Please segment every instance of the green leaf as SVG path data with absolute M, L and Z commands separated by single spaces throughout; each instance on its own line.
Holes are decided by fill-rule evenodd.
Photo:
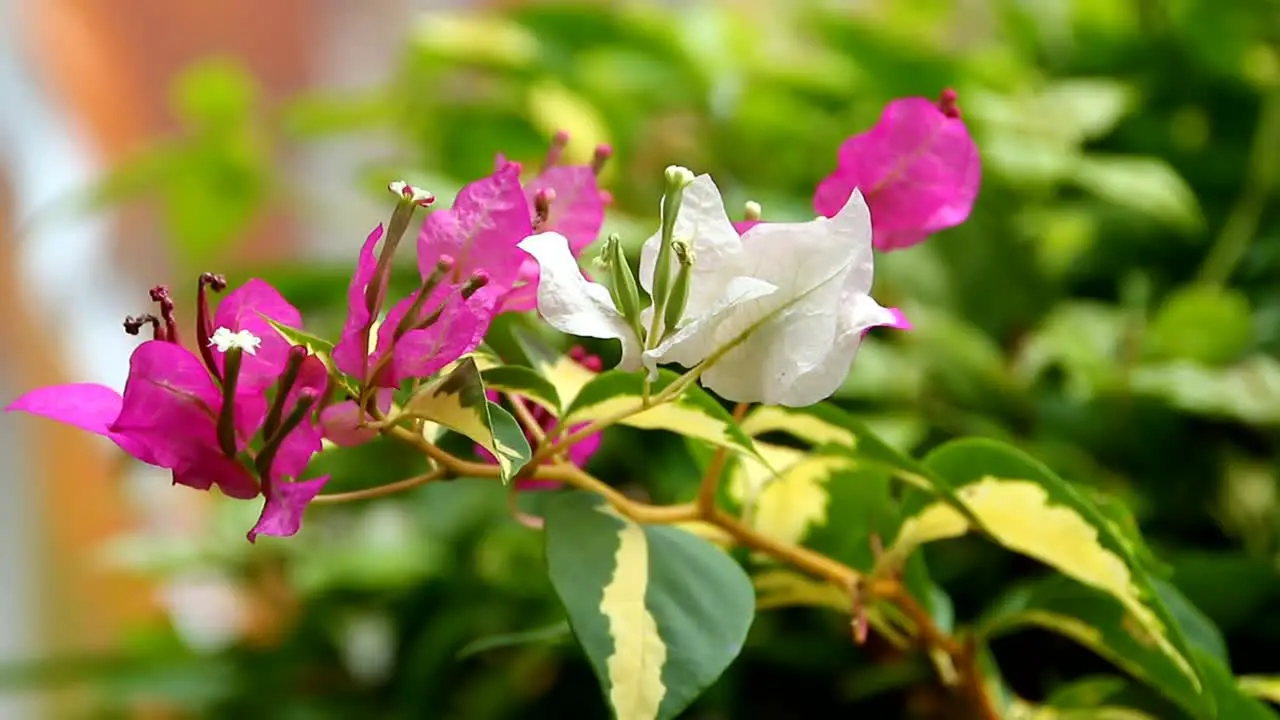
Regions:
M 1266 355 L 1255 355 L 1227 368 L 1211 368 L 1194 362 L 1182 360 L 1138 367 L 1130 376 L 1130 386 L 1136 392 L 1161 398 L 1175 407 L 1185 411 L 1215 418 L 1226 418 L 1251 424 L 1268 425 L 1280 424 L 1280 361 Z
M 1052 577 L 1015 589 L 996 604 L 978 624 L 978 631 L 989 639 L 1026 626 L 1037 626 L 1064 635 L 1089 648 L 1136 678 L 1150 685 L 1195 717 L 1214 718 L 1207 697 L 1188 682 L 1185 668 L 1169 656 L 1125 607 L 1111 595 L 1063 576 Z
M 545 518 L 546 554 L 551 580 L 569 616 L 570 623 L 597 676 L 618 720 L 666 720 L 677 716 L 720 675 L 741 650 L 754 616 L 754 592 L 748 576 L 730 556 L 684 530 L 666 526 L 643 526 L 620 517 L 598 496 L 575 491 L 558 495 L 547 504 Z
M 1221 632 L 1177 587 L 1165 580 L 1153 578 L 1152 584 L 1157 593 L 1186 635 L 1189 644 L 1225 664 L 1229 662 L 1228 648 Z
M 1094 154 L 1082 157 L 1075 162 L 1070 178 L 1080 187 L 1114 204 L 1144 213 L 1177 229 L 1188 231 L 1198 230 L 1204 222 L 1195 194 L 1185 181 L 1165 160 L 1151 157 L 1107 156 Z
M 503 482 L 509 481 L 531 457 L 529 444 L 516 420 L 500 406 L 487 400 L 482 376 L 475 358 L 468 356 L 458 361 L 448 373 L 417 391 L 406 403 L 405 412 L 411 416 L 430 421 L 462 434 L 484 447 L 497 458 Z
M 1277 720 L 1280 716 L 1272 709 L 1241 687 L 1238 681 L 1232 674 L 1229 667 L 1197 648 L 1193 651 L 1195 660 L 1203 675 L 1207 687 L 1216 702 L 1218 713 L 1217 717 L 1223 720 Z
M 305 347 L 308 351 L 319 356 L 330 357 L 334 348 L 334 344 L 324 339 L 301 330 L 284 325 L 262 314 L 261 318 L 265 320 L 285 339 L 292 345 Z
M 173 92 L 173 106 L 179 116 L 188 124 L 214 126 L 238 123 L 246 118 L 257 102 L 258 90 L 252 77 L 241 65 L 225 60 L 215 59 L 198 63 L 184 70 L 176 82 Z
M 1090 302 L 1073 302 L 1057 306 L 1021 348 L 1016 365 L 1016 372 L 1026 383 L 1032 383 L 1050 368 L 1061 367 L 1065 377 L 1065 393 L 1074 400 L 1086 401 L 1115 384 L 1118 379 L 1118 359 L 1124 337 L 1124 315 L 1113 306 Z
M 1243 294 L 1230 289 L 1206 285 L 1193 285 L 1176 292 L 1167 299 L 1148 327 L 1143 339 L 1146 354 L 1155 359 L 1184 359 L 1207 365 L 1223 365 L 1237 359 L 1248 349 L 1253 337 L 1252 313 L 1248 300 Z
M 511 393 L 527 398 L 537 403 L 558 417 L 562 409 L 561 401 L 555 385 L 528 367 L 511 365 L 486 368 L 482 372 L 482 378 L 487 389 Z
M 955 489 L 955 499 L 972 515 L 968 519 L 949 504 L 935 501 L 907 514 L 889 555 L 903 558 L 922 543 L 959 536 L 978 528 L 1003 547 L 1045 563 L 1067 576 L 1116 599 L 1123 608 L 1130 631 L 1146 638 L 1152 650 L 1177 669 L 1184 689 L 1178 692 L 1201 703 L 1200 710 L 1211 709 L 1211 701 L 1204 697 L 1204 687 L 1190 659 L 1190 646 L 1179 624 L 1159 596 L 1130 543 L 1111 522 L 1064 481 L 1043 466 L 1017 450 L 990 440 L 957 440 L 939 447 L 926 458 L 925 465 L 948 479 Z
M 738 451 L 755 454 L 753 442 L 738 426 L 727 411 L 713 398 L 698 386 L 690 386 L 675 400 L 634 414 L 620 420 L 619 424 L 642 429 L 662 429 Z M 564 424 L 573 425 L 609 418 L 632 407 L 638 407 L 643 395 L 644 381 L 642 374 L 613 370 L 597 375 L 580 389 L 565 412 Z M 660 370 L 658 379 L 651 385 L 650 396 L 656 395 L 678 378 L 677 374 L 668 370 Z
M 460 660 L 495 649 L 544 642 L 557 642 L 571 634 L 571 630 L 568 621 L 561 621 L 550 625 L 534 629 L 489 636 L 472 641 L 458 651 L 456 658 Z

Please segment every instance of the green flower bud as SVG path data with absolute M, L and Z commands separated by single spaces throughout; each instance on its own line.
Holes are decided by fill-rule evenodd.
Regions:
M 671 245 L 676 223 L 682 202 L 684 189 L 693 182 L 694 174 L 686 168 L 674 165 L 668 167 L 665 172 L 666 183 L 661 206 L 661 241 L 656 260 L 652 288 L 652 295 L 654 314 L 650 337 L 655 338 L 658 334 L 658 324 L 665 315 L 665 310 L 671 289 Z
M 695 255 L 690 245 L 682 240 L 676 240 L 671 243 L 672 251 L 675 255 L 679 266 L 663 313 L 664 337 L 672 333 L 681 320 L 688 301 L 692 267 L 695 260 Z
M 620 237 L 615 233 L 607 237 L 600 259 L 608 272 L 609 280 L 609 291 L 615 307 L 631 326 L 638 339 L 643 341 L 644 335 L 640 319 L 640 305 L 639 292 L 636 281 L 621 245 Z

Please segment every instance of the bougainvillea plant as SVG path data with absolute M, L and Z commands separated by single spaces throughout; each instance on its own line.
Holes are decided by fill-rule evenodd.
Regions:
M 633 267 L 618 236 L 604 238 L 588 277 L 580 256 L 599 236 L 608 199 L 596 179 L 611 150 L 602 146 L 589 166 L 560 166 L 561 135 L 536 177 L 501 156 L 492 174 L 464 186 L 448 209 L 433 209 L 434 195 L 403 183 L 391 183 L 396 208 L 360 247 L 348 292 L 346 321 L 335 343 L 306 332 L 299 311 L 265 282 L 251 279 L 211 309 L 209 294 L 227 289 L 220 275 L 200 276 L 195 333 L 181 335 L 168 289 L 150 291 L 159 312 L 125 320 L 126 331 L 152 333 L 134 352 L 122 395 L 99 384 L 73 384 L 30 391 L 8 406 L 104 435 L 137 460 L 172 471 L 174 483 L 263 504 L 249 538 L 297 534 L 308 505 L 360 501 L 455 477 L 492 478 L 495 492 L 542 492 L 541 514 L 519 518 L 543 534 L 549 577 L 616 718 L 635 720 L 675 717 L 712 683 L 740 652 L 757 609 L 798 604 L 832 608 L 847 615 L 849 642 L 863 643 L 872 632 L 905 651 L 921 650 L 956 697 L 957 714 L 993 719 L 1021 711 L 994 680 L 985 640 L 1008 623 L 1033 622 L 1071 635 L 1151 684 L 1193 717 L 1214 718 L 1233 700 L 1218 664 L 1191 641 L 1161 582 L 1149 574 L 1134 532 L 1038 463 L 1013 449 L 987 440 L 953 440 L 918 461 L 875 438 L 856 418 L 825 402 L 845 380 L 865 335 L 876 328 L 912 329 L 904 314 L 873 299 L 873 255 L 911 246 L 966 219 L 978 192 L 981 161 L 950 90 L 937 101 L 910 97 L 890 103 L 875 127 L 844 142 L 835 171 L 817 184 L 814 219 L 796 223 L 764 221 L 755 202 L 733 219 L 713 178 L 670 166 L 652 232 Z M 974 532 L 1059 571 L 1059 579 L 968 628 L 957 627 L 930 580 L 921 545 Z M 603 434 L 620 425 L 679 434 L 700 451 L 703 479 L 695 496 L 675 505 L 653 505 L 630 497 L 583 469 Z M 326 477 L 308 473 L 313 457 L 381 437 L 405 444 L 430 460 L 431 471 L 384 486 L 325 495 Z M 562 357 L 532 338 L 524 358 L 499 357 L 483 343 L 496 314 L 534 310 L 547 325 L 569 336 L 615 342 L 619 359 L 612 369 L 579 347 Z M 422 207 L 429 210 L 415 239 L 419 286 L 404 297 L 391 296 L 392 262 Z M 469 457 L 436 442 L 450 432 L 468 438 Z M 1076 609 L 1090 614 L 1087 624 L 1072 619 Z

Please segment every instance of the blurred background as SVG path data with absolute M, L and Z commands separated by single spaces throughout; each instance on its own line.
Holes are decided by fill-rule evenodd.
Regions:
M 887 100 L 954 89 L 984 158 L 983 186 L 971 221 L 920 246 L 877 258 L 877 299 L 906 309 L 917 330 L 871 337 L 837 399 L 896 446 L 918 453 L 959 434 L 998 437 L 1025 448 L 1084 490 L 1119 499 L 1174 583 L 1223 633 L 1236 674 L 1277 673 L 1280 431 L 1280 2 L 1270 0 L 726 0 L 722 2 L 489 2 L 293 0 L 180 3 L 152 0 L 0 0 L 0 318 L 0 401 L 40 384 L 90 380 L 121 388 L 134 340 L 120 332 L 120 319 L 145 307 L 148 287 L 170 282 L 190 318 L 200 271 L 269 278 L 323 331 L 334 328 L 358 244 L 389 209 L 384 183 L 404 177 L 448 200 L 461 184 L 491 171 L 496 153 L 536 165 L 557 129 L 570 132 L 569 160 L 584 163 L 599 142 L 616 151 L 601 181 L 614 195 L 608 227 L 635 244 L 655 226 L 662 168 L 673 162 L 713 174 L 733 204 L 758 200 L 768 220 L 807 218 L 814 185 L 833 168 L 840 141 L 873 125 Z M 562 618 L 541 568 L 539 536 L 511 521 L 500 492 L 462 480 L 363 505 L 316 508 L 295 540 L 243 542 L 257 509 L 169 486 L 166 474 L 124 462 L 109 444 L 48 422 L 4 414 L 0 427 L 0 718 L 88 717 L 461 718 L 606 717 L 597 686 L 580 654 L 553 627 Z M 949 717 L 924 664 L 851 645 L 839 613 L 801 608 L 761 613 L 743 657 L 687 716 L 693 718 L 782 718 L 865 712 L 867 717 Z M 1010 689 L 1034 702 L 1051 701 L 1111 666 L 1057 636 L 1026 631 L 997 642 L 995 656 Z M 679 438 L 619 430 L 591 463 L 601 478 L 666 501 L 692 494 L 697 472 Z M 931 548 L 928 563 L 963 623 L 1039 569 L 976 539 Z M 413 474 L 417 460 L 377 444 L 331 460 L 340 484 L 372 485 Z M 475 648 L 472 640 L 514 633 L 524 644 Z M 1180 715 L 1144 697 L 1156 718 Z

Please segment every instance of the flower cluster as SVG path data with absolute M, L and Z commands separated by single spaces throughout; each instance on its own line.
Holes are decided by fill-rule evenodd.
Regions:
M 608 284 L 595 283 L 581 269 L 578 256 L 599 237 L 609 196 L 596 181 L 612 150 L 602 145 L 588 165 L 561 164 L 567 135 L 557 135 L 537 175 L 522 180 L 523 166 L 499 156 L 493 173 L 462 187 L 450 207 L 428 213 L 415 238 L 419 285 L 405 297 L 389 297 L 392 262 L 417 210 L 435 204 L 434 195 L 402 182 L 389 187 L 398 200 L 390 220 L 368 233 L 347 291 L 347 317 L 331 354 L 287 339 L 304 324 L 299 311 L 265 281 L 253 279 L 226 295 L 213 313 L 207 295 L 226 289 L 222 277 L 206 273 L 198 281 L 194 351 L 181 343 L 170 291 L 160 286 L 150 292 L 160 312 L 126 319 L 125 329 L 134 335 L 150 324 L 153 337 L 134 350 L 123 394 L 101 385 L 83 383 L 35 389 L 6 408 L 37 414 L 105 436 L 142 462 L 170 470 L 175 483 L 240 499 L 264 498 L 262 515 L 248 535 L 291 536 L 328 477 L 308 477 L 307 468 L 326 440 L 341 447 L 367 442 L 387 427 L 399 391 L 433 377 L 479 346 L 497 313 L 534 310 L 562 333 L 621 341 L 620 369 L 655 374 L 659 365 L 678 364 L 726 400 L 798 406 L 828 397 L 842 381 L 866 332 L 876 326 L 909 327 L 903 315 L 872 300 L 873 250 L 906 247 L 967 217 L 977 191 L 979 160 L 950 93 L 938 104 L 913 97 L 890 104 L 875 129 L 849 139 L 840 149 L 838 170 L 820 184 L 813 202 L 821 217 L 801 223 L 762 222 L 760 206 L 749 202 L 744 220 L 732 222 L 713 179 L 678 167 L 668 168 L 658 227 L 641 248 L 638 281 L 616 235 L 607 239 L 598 260 Z M 597 433 L 564 450 L 569 461 L 581 466 L 600 444 Z M 557 424 L 549 413 L 535 407 L 524 413 L 532 437 Z M 600 359 L 579 352 L 574 359 L 595 372 L 603 370 Z

